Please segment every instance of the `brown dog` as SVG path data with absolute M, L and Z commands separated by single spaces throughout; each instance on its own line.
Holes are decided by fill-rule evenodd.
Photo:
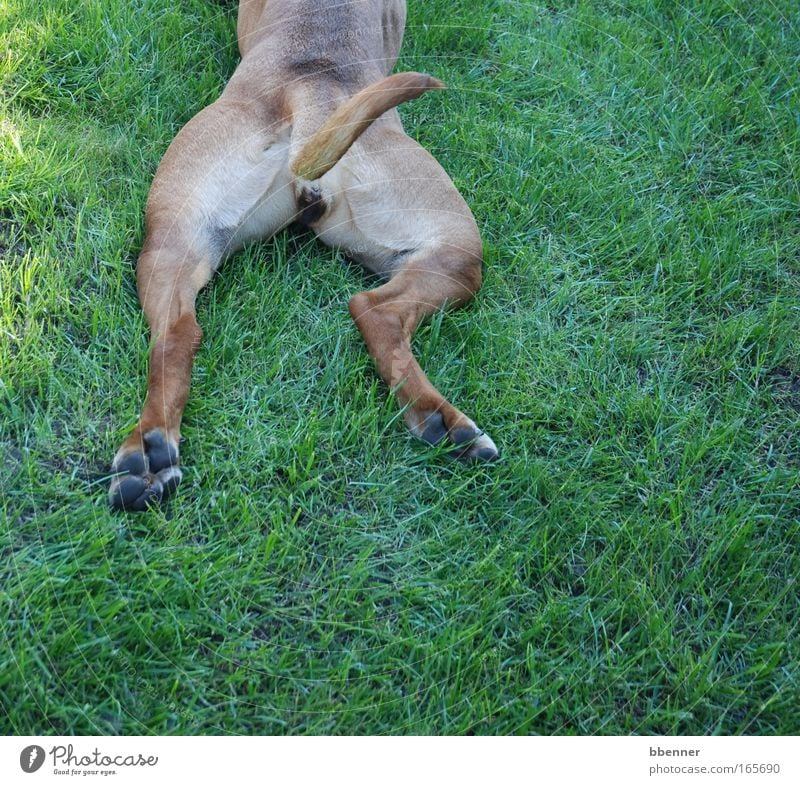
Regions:
M 169 494 L 179 482 L 178 451 L 181 417 L 187 399 L 193 358 L 203 334 L 195 318 L 195 298 L 224 259 L 252 239 L 265 238 L 294 221 L 310 226 L 322 241 L 342 248 L 369 269 L 390 278 L 384 286 L 354 295 L 348 306 L 383 379 L 396 391 L 412 433 L 433 445 L 448 439 L 460 458 L 492 460 L 498 455 L 494 442 L 432 386 L 412 354 L 410 340 L 420 319 L 447 304 L 458 305 L 470 299 L 480 287 L 482 246 L 476 224 L 463 199 L 436 160 L 404 133 L 395 106 L 443 84 L 419 72 L 389 75 L 398 55 L 405 23 L 405 0 L 240 0 L 237 33 L 242 60 L 219 99 L 197 115 L 179 132 L 160 164 L 147 201 L 145 239 L 137 269 L 138 294 L 153 335 L 147 396 L 140 420 L 114 457 L 110 501 L 115 508 L 142 510 Z

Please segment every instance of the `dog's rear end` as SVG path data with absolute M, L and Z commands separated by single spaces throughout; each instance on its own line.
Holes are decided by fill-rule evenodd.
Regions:
M 171 144 L 156 174 L 146 207 L 146 236 L 136 272 L 139 294 L 153 337 L 147 396 L 140 421 L 115 455 L 110 497 L 113 507 L 140 510 L 168 495 L 179 483 L 178 452 L 181 418 L 188 394 L 193 358 L 202 335 L 195 313 L 195 297 L 223 260 L 249 240 L 269 236 L 296 219 L 311 227 L 324 242 L 339 246 L 370 269 L 390 277 L 385 285 L 353 296 L 349 309 L 384 380 L 396 391 L 411 431 L 433 445 L 447 440 L 461 459 L 495 459 L 495 444 L 432 386 L 412 354 L 410 340 L 420 319 L 447 304 L 461 304 L 472 297 L 481 284 L 481 242 L 468 207 L 436 160 L 404 133 L 395 106 L 442 84 L 417 72 L 390 76 L 400 47 L 406 7 L 402 0 L 377 0 L 340 4 L 324 0 L 241 0 L 237 32 L 242 61 L 221 96 L 186 125 Z

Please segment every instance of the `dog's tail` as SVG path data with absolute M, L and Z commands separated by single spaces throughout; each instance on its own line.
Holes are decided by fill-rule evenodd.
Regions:
M 444 88 L 444 84 L 436 78 L 417 72 L 405 72 L 390 76 L 359 91 L 332 113 L 317 132 L 306 142 L 291 164 L 291 170 L 296 177 L 311 181 L 318 179 L 332 168 L 370 124 L 388 110 L 406 101 L 416 98 L 428 90 Z

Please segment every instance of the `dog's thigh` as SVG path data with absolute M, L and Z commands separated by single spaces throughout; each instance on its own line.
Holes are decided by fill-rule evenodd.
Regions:
M 472 258 L 481 254 L 481 242 L 476 224 L 467 205 L 442 167 L 430 153 L 392 124 L 377 123 L 362 136 L 335 167 L 321 179 L 320 185 L 325 211 L 312 227 L 324 243 L 340 247 L 371 270 L 390 275 L 400 269 L 413 253 L 434 248 L 450 247 L 463 251 Z
M 269 125 L 260 113 L 237 102 L 229 102 L 223 98 L 204 109 L 184 127 L 170 146 L 159 168 L 148 199 L 147 215 L 149 226 L 174 226 L 182 231 L 188 230 L 221 244 L 222 256 L 232 253 L 248 240 L 270 235 L 290 222 L 294 215 L 295 201 L 288 170 L 288 128 Z

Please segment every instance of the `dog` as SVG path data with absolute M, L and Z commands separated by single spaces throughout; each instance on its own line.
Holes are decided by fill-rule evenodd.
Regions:
M 463 460 L 494 460 L 499 454 L 494 442 L 431 384 L 412 354 L 411 338 L 420 320 L 446 306 L 461 306 L 479 291 L 482 273 L 482 245 L 477 225 L 465 201 L 437 161 L 405 133 L 395 106 L 444 85 L 432 76 L 414 72 L 389 75 L 397 59 L 405 26 L 406 0 L 240 0 L 236 31 L 241 61 L 218 100 L 192 118 L 171 143 L 158 168 L 145 207 L 145 237 L 137 265 L 137 291 L 153 338 L 146 396 L 140 420 L 114 456 L 109 497 L 113 508 L 140 511 L 165 499 L 180 483 L 179 454 L 180 425 L 189 390 L 192 364 L 203 334 L 195 314 L 195 298 L 224 260 L 248 242 L 269 237 L 295 221 L 311 229 L 322 242 L 337 247 L 388 282 L 350 298 L 349 310 L 384 381 L 395 391 L 411 433 L 432 445 L 446 443 Z

